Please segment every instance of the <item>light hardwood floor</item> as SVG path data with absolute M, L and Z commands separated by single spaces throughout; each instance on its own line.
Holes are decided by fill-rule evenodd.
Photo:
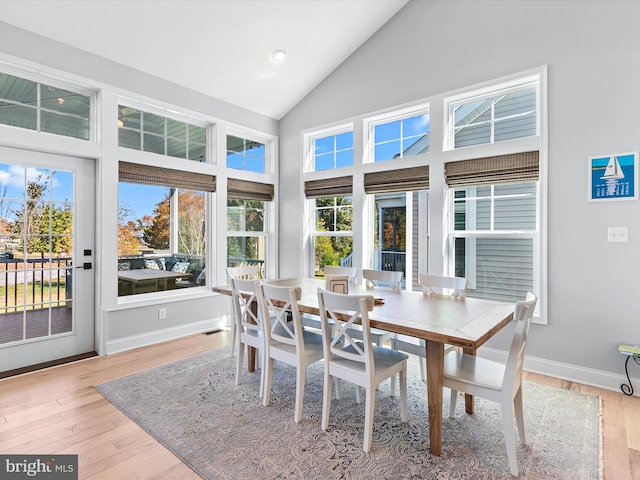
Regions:
M 209 335 L 197 335 L 106 357 L 96 357 L 74 363 L 0 380 L 0 452 L 4 454 L 79 454 L 79 478 L 112 480 L 123 479 L 200 479 L 198 475 L 101 396 L 92 386 L 103 382 L 177 360 L 229 344 L 231 336 L 229 332 L 221 332 Z M 530 373 L 525 373 L 527 380 L 601 396 L 603 408 L 604 452 L 604 479 L 609 480 L 640 479 L 640 398 Z

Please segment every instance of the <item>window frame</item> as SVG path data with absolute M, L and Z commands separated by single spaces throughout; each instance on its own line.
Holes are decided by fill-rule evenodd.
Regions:
M 97 122 L 98 113 L 97 108 L 98 91 L 83 85 L 78 82 L 70 82 L 61 78 L 54 74 L 40 75 L 34 74 L 32 69 L 27 70 L 14 65 L 2 64 L 1 73 L 19 78 L 20 79 L 36 83 L 38 87 L 45 86 L 63 90 L 89 98 L 88 135 L 86 139 L 73 136 L 63 135 L 51 132 L 46 132 L 41 130 L 41 101 L 40 88 L 37 89 L 37 105 L 35 106 L 37 118 L 37 129 L 32 129 L 6 124 L 0 124 L 0 128 L 15 128 L 35 133 L 51 135 L 62 138 L 70 139 L 82 142 L 96 142 L 98 129 Z M 44 107 L 45 111 L 54 113 L 56 112 Z
M 542 129 L 541 122 L 541 97 L 542 93 L 541 84 L 543 80 L 542 73 L 536 73 L 531 75 L 515 78 L 511 80 L 475 89 L 469 89 L 462 93 L 444 98 L 444 124 L 443 151 L 452 151 L 475 148 L 490 145 L 500 144 L 508 140 L 495 142 L 493 133 L 495 129 L 495 118 L 491 118 L 491 141 L 467 146 L 455 147 L 456 128 L 455 123 L 455 109 L 460 106 L 471 103 L 490 99 L 503 95 L 536 87 L 536 135 L 529 135 L 510 140 L 521 140 L 536 137 L 540 137 Z
M 263 138 L 259 136 L 253 135 L 245 131 L 238 130 L 227 128 L 224 135 L 224 154 L 223 167 L 232 171 L 236 172 L 243 171 L 258 175 L 266 175 L 270 173 L 272 169 L 272 162 L 271 158 L 272 154 L 271 140 Z M 263 172 L 247 169 L 247 161 L 246 148 L 242 150 L 243 158 L 243 169 L 228 166 L 228 155 L 229 151 L 227 147 L 228 143 L 228 138 L 230 136 L 242 139 L 245 146 L 247 141 L 255 142 L 263 146 L 264 152 L 264 156 L 263 160 L 264 164 Z
M 150 154 L 160 155 L 169 159 L 175 159 L 198 163 L 210 163 L 211 153 L 211 148 L 212 124 L 200 119 L 166 108 L 151 106 L 147 104 L 138 102 L 123 97 L 119 97 L 117 107 L 118 115 L 118 148 L 124 148 L 138 152 L 142 152 Z M 167 154 L 169 141 L 176 138 L 169 135 L 168 130 L 168 120 L 181 123 L 186 126 L 185 151 L 185 157 L 171 155 Z M 200 142 L 189 142 L 189 127 L 192 126 L 204 129 L 205 139 L 204 148 L 205 150 L 204 157 L 199 160 L 189 158 L 189 143 L 197 143 L 201 145 Z M 138 129 L 121 125 L 120 112 L 122 107 L 137 110 L 141 115 L 141 123 Z M 144 130 L 144 118 L 145 114 L 155 115 L 163 118 L 164 122 L 163 131 L 162 135 Z M 135 148 L 119 144 L 120 130 L 138 132 L 140 135 L 140 148 Z M 144 149 L 144 135 L 149 135 L 155 138 L 163 138 L 164 153 L 160 153 Z
M 355 152 L 356 135 L 353 122 L 350 122 L 314 130 L 312 132 L 303 134 L 304 157 L 303 166 L 303 173 L 316 172 L 328 172 L 343 169 L 349 169 L 353 167 L 356 161 Z M 315 153 L 315 141 L 324 138 L 331 136 L 336 136 L 350 132 L 353 134 L 353 143 L 352 148 L 354 152 L 352 165 L 337 167 L 335 165 L 335 154 L 334 157 L 334 167 L 321 170 L 316 170 Z M 334 154 L 336 153 L 334 149 Z
M 311 224 L 310 231 L 310 252 L 311 272 L 314 278 L 317 272 L 315 263 L 316 247 L 316 239 L 321 237 L 338 238 L 351 238 L 352 246 L 352 262 L 354 253 L 353 251 L 354 247 L 353 243 L 354 239 L 354 227 L 353 223 L 354 219 L 354 213 L 353 194 L 349 195 L 337 195 L 331 197 L 327 196 L 312 198 L 308 198 L 311 208 L 310 220 Z M 351 230 L 327 230 L 325 231 L 317 230 L 317 224 L 316 220 L 318 210 L 328 208 L 326 207 L 317 207 L 317 200 L 320 199 L 334 198 L 334 203 L 331 208 L 335 211 L 334 220 L 338 217 L 337 212 L 340 207 L 335 200 L 338 198 L 346 198 L 350 198 L 351 220 Z
M 431 127 L 432 123 L 431 108 L 430 102 L 422 103 L 406 108 L 397 109 L 386 113 L 368 117 L 363 120 L 364 142 L 365 146 L 363 163 L 376 163 L 390 161 L 396 161 L 429 155 L 432 143 L 432 131 Z M 429 115 L 429 150 L 425 153 L 407 156 L 402 156 L 403 150 L 401 149 L 399 157 L 375 161 L 375 127 L 378 126 L 415 117 L 421 115 Z M 403 141 L 405 137 L 402 137 L 397 140 Z
M 479 239 L 514 240 L 526 239 L 532 241 L 532 291 L 540 291 L 539 278 L 540 280 L 539 261 L 540 256 L 539 201 L 540 183 L 538 180 L 535 184 L 535 225 L 533 229 L 496 229 L 494 223 L 497 199 L 504 199 L 529 196 L 528 194 L 495 195 L 495 187 L 502 184 L 481 185 L 490 188 L 490 194 L 470 197 L 465 197 L 465 206 L 467 201 L 476 202 L 480 199 L 489 199 L 490 227 L 481 229 L 476 228 L 460 230 L 456 230 L 455 222 L 456 204 L 461 202 L 455 198 L 455 191 L 470 188 L 474 189 L 478 187 L 453 187 L 448 190 L 447 207 L 451 213 L 447 227 L 447 244 L 450 248 L 447 256 L 448 270 L 455 273 L 456 252 L 455 247 L 456 239 L 461 238 L 474 241 L 472 245 L 466 242 L 465 247 L 472 252 L 465 251 L 465 276 L 469 281 L 469 289 L 467 295 L 472 296 L 477 284 L 477 247 L 474 242 Z M 521 183 L 513 183 L 510 185 L 527 185 L 535 182 L 523 182 Z M 475 209 L 474 214 L 479 210 Z
M 263 238 L 264 246 L 264 256 L 262 268 L 260 274 L 262 278 L 267 278 L 268 269 L 270 257 L 269 253 L 270 243 L 270 225 L 272 205 L 273 201 L 245 199 L 236 197 L 231 198 L 227 195 L 227 201 L 225 221 L 225 230 L 227 243 L 225 245 L 226 257 L 226 266 L 229 266 L 228 245 L 229 238 L 247 238 L 256 237 Z M 263 214 L 262 225 L 262 230 L 233 230 L 229 229 L 229 200 L 242 200 L 244 203 L 244 214 L 246 219 L 246 202 L 261 201 Z

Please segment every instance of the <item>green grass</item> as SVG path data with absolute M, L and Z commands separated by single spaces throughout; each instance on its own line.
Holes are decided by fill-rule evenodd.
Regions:
M 33 283 L 0 286 L 0 307 L 18 307 L 23 306 L 25 287 L 27 292 L 26 303 L 27 301 L 27 309 L 40 308 L 36 305 L 30 305 L 33 303 L 53 303 L 53 306 L 60 306 L 65 304 L 65 289 L 66 285 L 65 281 L 51 281 L 51 284 Z

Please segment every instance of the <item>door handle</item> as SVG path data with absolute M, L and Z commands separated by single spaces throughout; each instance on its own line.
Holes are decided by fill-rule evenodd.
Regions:
M 88 262 L 83 263 L 83 265 L 77 266 L 76 267 L 76 268 L 81 269 L 85 269 L 89 270 L 92 269 L 92 263 Z

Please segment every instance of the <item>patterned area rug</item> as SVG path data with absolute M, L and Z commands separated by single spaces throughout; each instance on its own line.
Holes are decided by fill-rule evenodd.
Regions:
M 476 414 L 468 416 L 464 411 L 464 401 L 460 399 L 455 419 L 448 419 L 449 391 L 445 388 L 442 455 L 436 458 L 430 454 L 426 402 L 426 385 L 421 381 L 417 361 L 410 359 L 408 386 L 408 423 L 400 422 L 398 400 L 390 396 L 388 381 L 381 385 L 376 395 L 373 446 L 370 453 L 362 452 L 364 404 L 356 405 L 354 389 L 344 382 L 342 400 L 332 402 L 329 430 L 324 433 L 320 427 L 323 377 L 322 362 L 309 366 L 302 421 L 294 424 L 295 369 L 282 364 L 276 365 L 270 406 L 264 408 L 258 395 L 259 373 L 244 373 L 241 386 L 235 386 L 235 358 L 230 358 L 230 348 L 222 348 L 96 386 L 106 398 L 178 456 L 205 479 L 489 479 L 510 478 L 498 404 L 476 398 Z M 524 386 L 525 422 L 529 445 L 517 447 L 521 479 L 602 479 L 600 398 L 527 382 Z

